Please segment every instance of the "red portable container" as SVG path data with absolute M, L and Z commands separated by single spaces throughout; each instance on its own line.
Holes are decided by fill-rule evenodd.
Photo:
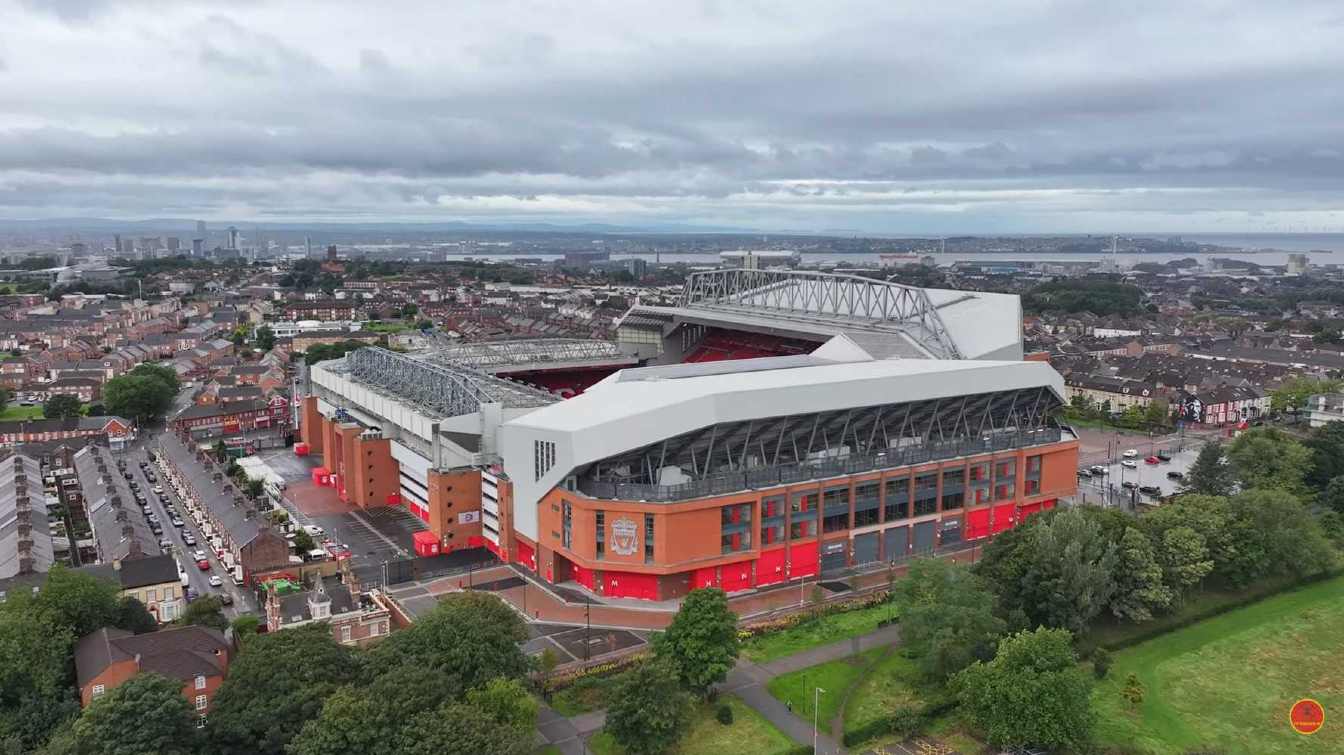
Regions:
M 434 533 L 427 531 L 421 531 L 413 534 L 413 542 L 414 550 L 417 556 L 433 556 L 440 554 L 440 543 L 438 538 Z

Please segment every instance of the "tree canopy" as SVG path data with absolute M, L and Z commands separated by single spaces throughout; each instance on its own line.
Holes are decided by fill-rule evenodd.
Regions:
M 318 362 L 340 358 L 350 351 L 366 346 L 367 344 L 352 340 L 348 340 L 333 344 L 320 344 L 308 347 L 303 358 L 306 365 L 312 365 Z
M 639 665 L 623 674 L 615 685 L 607 714 L 606 729 L 627 752 L 655 755 L 668 751 L 677 743 L 689 723 L 690 709 L 690 696 L 677 684 L 677 671 L 660 661 Z
M 182 682 L 153 673 L 142 673 L 134 676 L 91 704 L 74 723 L 74 736 L 80 755 L 144 755 L 148 753 L 167 755 L 190 755 L 200 751 L 200 737 L 193 709 L 182 693 Z
M 222 631 L 230 625 L 223 613 L 223 605 L 219 597 L 215 595 L 205 595 L 190 602 L 178 619 L 178 623 L 182 625 L 197 625 L 216 629 Z
M 1312 463 L 1312 451 L 1300 443 L 1274 428 L 1254 428 L 1238 436 L 1228 448 L 1227 457 L 1235 478 L 1243 490 L 1255 488 L 1282 490 L 1301 497 L 1309 494 L 1304 481 Z
M 180 387 L 180 383 L 175 371 L 170 367 L 146 363 L 138 366 L 125 375 L 111 379 L 103 386 L 103 400 L 108 411 L 141 423 L 149 422 L 159 418 L 170 408 Z
M 994 615 L 994 597 L 982 580 L 967 567 L 945 559 L 918 559 L 911 563 L 907 575 L 893 586 L 892 597 L 899 612 L 902 641 L 907 651 L 917 662 L 926 676 L 942 681 L 979 659 L 992 658 L 994 643 L 1005 628 L 1004 622 Z
M 1233 485 L 1232 471 L 1225 462 L 1224 448 L 1220 442 L 1210 441 L 1201 448 L 1195 461 L 1186 473 L 1184 487 L 1186 491 L 1204 495 L 1221 496 L 1231 494 Z
M 994 659 L 987 663 L 978 662 L 960 673 L 954 685 L 961 703 L 992 744 L 999 747 L 1032 746 L 1051 748 L 1081 749 L 1088 743 L 1093 722 L 1090 704 L 1091 680 L 1078 665 L 1072 647 L 1072 635 L 1066 630 L 1039 628 L 1014 634 L 1000 642 Z
M 82 407 L 82 403 L 77 396 L 62 394 L 51 395 L 43 405 L 43 416 L 48 419 L 65 419 L 79 416 Z
M 737 617 L 728 607 L 725 593 L 717 588 L 702 588 L 690 592 L 683 600 L 680 608 L 668 628 L 654 638 L 654 653 L 676 671 L 678 678 L 687 689 L 703 695 L 714 684 L 724 680 L 736 661 L 740 648 L 736 625 Z
M 216 751 L 222 755 L 279 755 L 307 721 L 318 716 L 325 700 L 343 685 L 354 682 L 360 674 L 359 662 L 351 650 L 335 642 L 326 623 L 314 623 L 279 632 L 249 638 L 244 649 L 232 663 L 228 675 L 216 694 L 208 724 L 208 730 Z

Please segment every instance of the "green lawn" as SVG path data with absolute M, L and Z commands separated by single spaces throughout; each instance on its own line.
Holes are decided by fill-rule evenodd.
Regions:
M 874 721 L 888 717 L 896 707 L 922 704 L 923 700 L 919 690 L 920 674 L 912 661 L 899 652 L 894 652 L 878 662 L 866 678 L 851 692 L 845 711 L 844 725 L 846 731 L 854 731 Z
M 1107 617 L 1094 624 L 1087 638 L 1097 646 L 1111 647 L 1119 643 L 1130 642 L 1139 637 L 1150 636 L 1154 637 L 1202 616 L 1211 616 L 1232 605 L 1245 604 L 1277 594 L 1293 586 L 1294 580 L 1286 576 L 1262 581 L 1244 589 L 1208 589 L 1189 597 L 1181 608 L 1170 613 L 1156 616 L 1153 620 L 1137 624 L 1117 621 Z
M 1344 753 L 1344 727 L 1331 724 L 1331 712 L 1344 711 L 1344 587 L 1344 576 L 1298 589 L 1167 634 L 1115 654 L 1110 674 L 1094 691 L 1094 708 L 1098 715 L 1097 738 L 1102 744 L 1162 755 L 1203 747 L 1230 753 L 1265 755 L 1276 753 Z M 1299 736 L 1288 727 L 1288 711 L 1293 700 L 1312 696 L 1327 709 L 1326 725 L 1312 737 Z M 1119 694 L 1129 673 L 1135 673 L 1145 687 L 1145 698 L 1136 711 Z
M 21 406 L 17 404 L 11 404 L 0 411 L 0 420 L 16 420 L 39 419 L 43 419 L 43 408 L 40 404 L 29 406 Z
M 608 704 L 608 695 L 619 675 L 615 674 L 606 676 L 583 677 L 573 684 L 551 695 L 550 707 L 561 715 L 569 717 L 605 708 Z
M 828 614 L 784 630 L 758 635 L 743 643 L 742 655 L 753 662 L 762 663 L 818 646 L 862 635 L 876 630 L 878 621 L 893 616 L 891 606 L 886 603 L 840 613 Z
M 768 683 L 767 688 L 771 695 L 791 706 L 794 714 L 806 720 L 813 719 L 814 688 L 819 687 L 825 691 L 820 696 L 818 721 L 824 730 L 829 728 L 828 722 L 838 714 L 847 689 L 856 682 L 865 668 L 875 662 L 885 649 L 878 647 L 854 656 L 802 669 L 775 677 Z
M 672 755 L 744 755 L 748 753 L 770 755 L 789 752 L 795 745 L 789 738 L 734 695 L 721 697 L 721 702 L 730 706 L 735 714 L 732 725 L 719 724 L 715 717 L 716 704 L 704 704 L 697 706 L 687 733 L 672 751 Z M 589 749 L 597 755 L 624 755 L 624 750 L 604 731 L 593 736 L 588 743 Z

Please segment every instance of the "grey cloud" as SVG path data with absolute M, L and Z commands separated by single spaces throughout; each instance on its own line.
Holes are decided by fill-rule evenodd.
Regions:
M 0 215 L 55 212 L 125 214 L 247 209 L 262 216 L 400 216 L 512 213 L 599 220 L 640 215 L 771 225 L 846 222 L 875 229 L 934 211 L 969 224 L 1061 223 L 1060 217 L 1142 219 L 1153 213 L 1321 213 L 1344 191 L 1344 168 L 1335 125 L 1344 119 L 1344 98 L 1336 84 L 1344 52 L 1317 30 L 1338 14 L 1332 2 L 1246 2 L 1236 16 L 1214 16 L 1198 6 L 1144 1 L 1124 7 L 1033 4 L 895 9 L 884 3 L 786 4 L 699 3 L 682 13 L 657 5 L 625 4 L 602 10 L 471 2 L 443 11 L 389 1 L 376 18 L 340 4 L 184 5 L 146 0 L 116 5 L 117 23 L 98 24 L 112 3 L 22 0 L 23 6 L 72 23 L 69 34 L 47 38 L 32 16 L 16 10 L 3 61 L 23 61 L 25 76 L 0 78 L 0 136 Z M 1215 50 L 1190 39 L 1189 27 L 1220 43 Z M 103 61 L 107 71 L 79 66 L 87 58 Z

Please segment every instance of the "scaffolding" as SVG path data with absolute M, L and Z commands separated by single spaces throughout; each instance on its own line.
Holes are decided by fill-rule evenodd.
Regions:
M 743 313 L 767 313 L 782 319 L 833 325 L 843 323 L 905 334 L 935 358 L 960 359 L 961 354 L 947 330 L 936 306 L 923 289 L 857 276 L 786 270 L 723 269 L 691 273 L 688 277 L 680 299 L 680 306 L 691 309 Z
M 418 406 L 435 415 L 446 417 L 461 416 L 477 412 L 482 404 L 499 404 L 511 408 L 532 408 L 546 406 L 559 400 L 554 396 L 520 383 L 498 378 L 464 365 L 430 362 L 376 347 L 364 347 L 346 354 L 344 369 L 354 379 L 380 388 L 399 399 Z

